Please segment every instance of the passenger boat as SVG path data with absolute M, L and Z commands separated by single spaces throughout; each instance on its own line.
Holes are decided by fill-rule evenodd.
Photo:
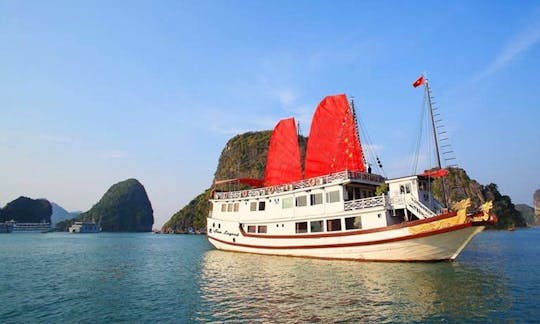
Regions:
M 97 224 L 94 222 L 82 222 L 76 221 L 73 225 L 69 227 L 68 232 L 71 233 L 97 233 L 101 232 L 101 228 L 99 224 Z
M 468 212 L 470 199 L 463 200 L 449 209 L 435 199 L 430 190 L 434 178 L 448 175 L 447 169 L 439 168 L 419 174 L 391 179 L 372 173 L 370 167 L 366 167 L 358 131 L 354 105 L 349 103 L 345 95 L 333 95 L 323 99 L 314 114 L 306 150 L 304 171 L 302 171 L 296 126 L 294 118 L 284 119 L 277 124 L 270 140 L 264 180 L 243 178 L 215 181 L 207 221 L 207 235 L 210 243 L 219 250 L 275 255 L 331 259 L 382 261 L 431 261 L 454 260 L 476 234 L 482 231 L 486 225 L 496 222 L 496 217 L 490 214 L 491 202 L 484 203 L 478 211 Z M 242 185 L 239 190 L 222 190 L 225 184 L 229 188 L 234 184 Z M 426 83 L 426 95 L 430 96 Z M 430 105 L 431 118 L 433 113 Z

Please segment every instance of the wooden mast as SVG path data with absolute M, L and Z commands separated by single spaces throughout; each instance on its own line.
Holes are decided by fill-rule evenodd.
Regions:
M 429 111 L 431 119 L 433 135 L 435 144 L 436 154 L 438 166 L 439 169 L 442 169 L 439 147 L 438 138 L 435 123 L 432 104 L 431 92 L 429 87 L 429 83 L 427 77 L 425 77 L 425 94 L 427 98 Z M 445 181 L 443 176 L 441 179 L 442 183 L 442 188 L 441 192 L 442 194 L 443 204 L 446 208 L 447 204 L 447 197 L 445 187 Z

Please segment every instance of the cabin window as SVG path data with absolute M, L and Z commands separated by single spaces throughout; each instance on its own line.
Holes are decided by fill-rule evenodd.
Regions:
M 354 198 L 352 199 L 356 199 L 365 198 L 360 195 L 362 194 L 360 188 L 356 187 L 354 187 Z
M 292 208 L 293 206 L 293 197 L 282 198 L 282 208 L 285 209 Z
M 329 219 L 331 220 L 327 220 L 327 231 L 340 231 L 341 229 L 341 219 Z
M 234 203 L 234 209 L 233 207 L 234 212 L 238 212 L 239 210 L 239 203 Z
M 259 204 L 259 211 L 264 211 L 265 209 L 265 203 L 264 201 L 260 201 Z
M 337 190 L 333 191 L 331 191 L 326 193 L 326 199 L 327 203 L 332 203 L 341 201 L 340 200 L 340 198 L 339 191 Z
M 250 211 L 257 211 L 257 202 L 251 202 L 250 205 Z
M 221 212 L 226 212 L 226 207 L 227 209 L 226 205 L 227 206 L 226 204 L 221 204 Z
M 229 203 L 227 207 L 227 211 L 230 212 L 234 211 L 233 210 L 233 204 L 231 203 Z
M 310 204 L 313 205 L 322 204 L 322 193 L 317 193 L 313 194 L 310 194 Z
M 410 184 L 406 184 L 405 186 L 405 190 L 407 194 L 411 193 L 411 189 Z
M 351 217 L 345 218 L 345 224 L 346 230 L 359 229 L 363 228 L 362 227 L 361 217 L 359 216 L 357 217 Z
M 262 225 L 258 226 L 258 233 L 267 233 L 267 226 L 265 225 Z
M 296 225 L 296 233 L 307 233 L 307 222 L 297 222 Z
M 306 206 L 307 204 L 307 196 L 298 196 L 300 197 L 296 197 L 296 206 L 299 207 Z
M 405 189 L 403 185 L 400 185 L 400 194 L 404 194 L 405 193 Z
M 247 229 L 248 232 L 251 233 L 255 233 L 256 231 L 256 226 L 250 225 L 249 225 Z
M 322 232 L 323 230 L 323 221 L 321 220 L 319 221 L 311 221 L 310 224 L 310 232 Z

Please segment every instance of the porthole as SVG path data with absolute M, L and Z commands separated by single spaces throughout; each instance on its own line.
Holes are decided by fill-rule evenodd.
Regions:
M 215 227 L 215 223 L 214 224 L 213 222 L 212 227 Z
M 236 241 L 234 237 L 233 239 L 233 243 L 237 242 Z
M 378 214 L 378 218 L 381 218 L 381 214 Z
M 218 228 L 220 228 L 220 224 L 218 224 Z

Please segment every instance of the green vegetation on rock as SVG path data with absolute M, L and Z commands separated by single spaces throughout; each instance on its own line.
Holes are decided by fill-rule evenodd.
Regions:
M 206 227 L 206 216 L 208 215 L 209 207 L 208 201 L 210 198 L 211 190 L 208 189 L 189 202 L 189 204 L 176 213 L 163 225 L 162 230 L 168 232 L 185 233 L 190 228 L 201 229 Z
M 70 220 L 61 222 L 57 224 L 57 229 L 66 231 L 68 227 L 76 221 L 99 222 L 103 231 L 114 232 L 148 232 L 152 230 L 152 226 L 154 222 L 152 207 L 145 190 L 141 183 L 135 179 L 129 179 L 112 185 L 96 205 L 94 205 L 91 209 Z
M 50 202 L 45 199 L 33 199 L 22 196 L 10 202 L 1 210 L 0 217 L 0 222 L 3 222 L 12 220 L 23 223 L 51 223 L 52 208 Z
M 527 225 L 525 220 L 512 202 L 510 197 L 499 192 L 496 184 L 492 183 L 485 186 L 480 184 L 475 180 L 471 179 L 463 169 L 450 167 L 448 176 L 444 178 L 445 187 L 447 195 L 447 205 L 450 206 L 459 201 L 468 197 L 471 198 L 471 209 L 478 208 L 480 205 L 489 200 L 493 201 L 493 207 L 492 211 L 498 218 L 498 222 L 493 228 L 503 229 L 513 227 L 523 227 Z M 433 192 L 438 201 L 442 201 L 442 178 L 437 178 L 433 184 Z

